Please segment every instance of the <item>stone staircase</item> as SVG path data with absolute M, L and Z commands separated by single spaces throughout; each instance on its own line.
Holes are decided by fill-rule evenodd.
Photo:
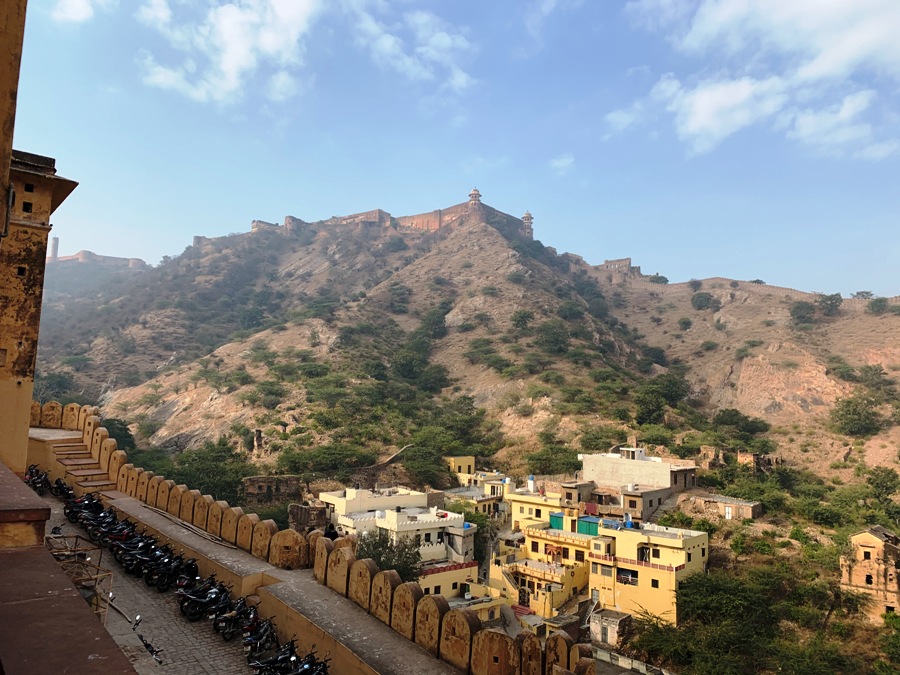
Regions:
M 110 490 L 116 487 L 115 481 L 111 480 L 107 471 L 101 468 L 99 461 L 92 456 L 86 444 L 77 442 L 66 442 L 52 445 L 52 450 L 58 465 L 63 473 L 63 479 L 70 484 L 74 483 L 76 493 L 81 494 L 101 490 Z

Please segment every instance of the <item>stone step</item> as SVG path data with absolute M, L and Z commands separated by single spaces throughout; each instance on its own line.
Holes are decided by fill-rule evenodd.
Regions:
M 90 480 L 95 479 L 92 477 L 105 477 L 109 480 L 109 475 L 107 471 L 99 468 L 80 468 L 70 469 L 66 471 L 66 475 L 81 479 Z
M 89 456 L 85 458 L 68 457 L 57 460 L 60 465 L 66 467 L 87 469 L 88 468 L 100 468 L 99 462 L 92 457 Z
M 76 482 L 76 494 L 82 495 L 88 492 L 92 492 L 115 489 L 116 483 L 110 480 L 96 479 L 98 480 L 84 480 Z
M 64 457 L 81 455 L 85 455 L 90 456 L 89 452 L 83 445 L 78 447 L 66 448 L 58 449 L 60 448 L 54 448 L 54 454 L 58 457 Z
M 87 445 L 82 442 L 71 442 L 67 443 L 55 443 L 50 445 L 55 450 L 81 449 L 83 451 L 87 451 Z

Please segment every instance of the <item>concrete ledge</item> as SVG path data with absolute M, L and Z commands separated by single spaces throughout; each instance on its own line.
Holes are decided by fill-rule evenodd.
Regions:
M 173 516 L 168 517 L 156 511 L 134 498 L 124 496 L 117 499 L 108 499 L 107 503 L 118 510 L 121 518 L 130 518 L 139 522 L 152 534 L 158 536 L 161 540 L 170 542 L 176 550 L 183 548 L 185 557 L 196 557 L 200 571 L 203 577 L 215 571 L 219 580 L 232 585 L 232 593 L 236 595 L 248 595 L 254 593 L 257 587 L 263 584 L 263 575 L 277 575 L 281 572 L 266 562 L 230 545 L 216 542 L 201 536 L 181 525 L 181 520 Z M 104 494 L 109 497 L 121 494 L 113 491 Z
M 46 521 L 50 518 L 50 509 L 20 478 L 0 462 L 0 549 L 25 546 L 38 546 L 43 545 Z
M 0 550 L 0 670 L 7 675 L 32 675 L 36 673 L 76 673 L 83 675 L 134 674 L 135 670 L 48 551 L 42 547 Z

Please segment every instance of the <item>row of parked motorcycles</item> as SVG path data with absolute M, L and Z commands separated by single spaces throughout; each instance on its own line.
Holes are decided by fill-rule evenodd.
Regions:
M 24 478 L 24 482 L 36 492 L 39 496 L 43 496 L 48 491 L 54 496 L 66 499 L 73 495 L 72 489 L 63 481 L 59 477 L 54 483 L 50 483 L 48 471 L 41 471 L 37 465 L 31 464 L 27 469 Z
M 76 499 L 70 491 L 59 490 L 65 502 L 64 513 L 68 521 L 83 528 L 92 541 L 108 549 L 118 564 L 129 574 L 142 577 L 146 585 L 162 593 L 174 588 L 180 612 L 189 623 L 207 619 L 226 642 L 240 635 L 248 663 L 257 675 L 328 675 L 330 658 L 319 659 L 314 650 L 304 656 L 297 653 L 295 637 L 282 645 L 277 638 L 275 622 L 260 617 L 257 609 L 246 597 L 232 598 L 229 585 L 217 579 L 215 573 L 201 579 L 196 558 L 185 558 L 183 550 L 177 552 L 167 543 L 163 543 L 128 519 L 119 520 L 113 508 L 104 509 L 100 499 L 91 493 Z M 142 639 L 149 652 L 160 663 L 159 652 Z

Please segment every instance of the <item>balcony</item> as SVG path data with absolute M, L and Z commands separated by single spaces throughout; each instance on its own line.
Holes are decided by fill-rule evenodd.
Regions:
M 617 575 L 616 578 L 617 583 L 627 585 L 631 585 L 638 586 L 638 576 Z

